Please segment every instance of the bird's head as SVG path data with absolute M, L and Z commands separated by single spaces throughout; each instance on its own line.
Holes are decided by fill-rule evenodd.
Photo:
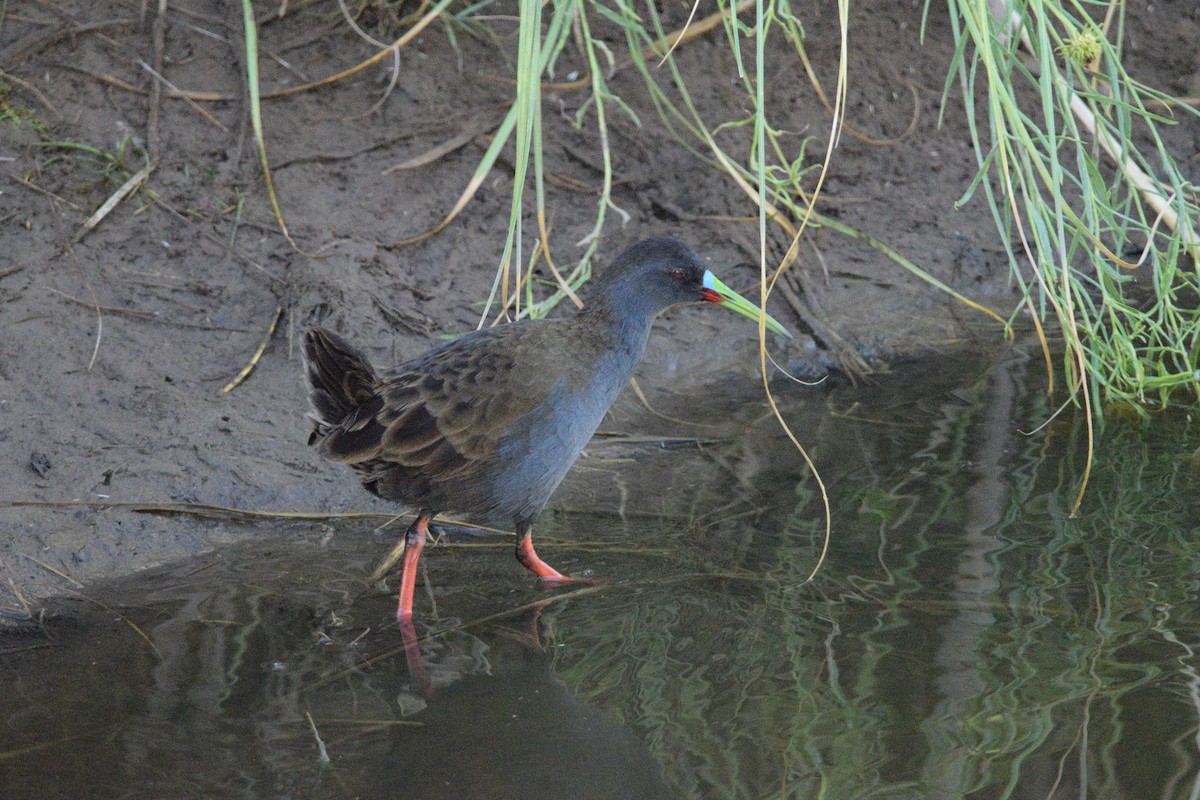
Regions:
M 674 305 L 691 302 L 706 302 L 720 304 L 757 322 L 762 316 L 760 308 L 728 287 L 706 268 L 694 250 L 676 239 L 663 237 L 643 240 L 623 251 L 609 267 L 593 279 L 590 297 L 627 310 L 640 308 L 654 315 Z M 766 315 L 766 327 L 772 331 L 792 339 L 791 334 L 770 315 Z

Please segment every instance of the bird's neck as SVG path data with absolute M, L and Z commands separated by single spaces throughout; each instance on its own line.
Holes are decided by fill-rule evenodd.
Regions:
M 624 287 L 616 284 L 601 296 L 591 298 L 580 314 L 595 320 L 589 323 L 603 330 L 608 341 L 611 355 L 621 362 L 627 362 L 630 374 L 644 352 L 653 322 L 657 316 L 658 309 L 651 308 L 644 297 L 638 294 L 635 287 Z

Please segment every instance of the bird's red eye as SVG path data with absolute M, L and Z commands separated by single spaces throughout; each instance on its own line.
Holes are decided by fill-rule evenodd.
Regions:
M 678 280 L 682 280 L 684 276 L 684 269 L 678 267 L 673 270 L 671 274 L 674 279 Z

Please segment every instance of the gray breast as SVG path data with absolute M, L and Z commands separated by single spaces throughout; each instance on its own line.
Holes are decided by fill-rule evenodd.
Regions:
M 496 513 L 518 519 L 532 519 L 540 512 L 596 430 L 610 407 L 629 380 L 637 359 L 611 359 L 613 363 L 605 363 L 606 357 L 594 372 L 589 385 L 573 389 L 560 380 L 543 404 L 520 420 L 500 447 L 500 460 L 505 466 L 496 474 L 492 488 Z

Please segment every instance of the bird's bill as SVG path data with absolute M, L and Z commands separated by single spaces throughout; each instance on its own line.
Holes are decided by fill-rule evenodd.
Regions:
M 772 331 L 788 338 L 793 338 L 792 334 L 776 320 L 768 314 L 764 314 L 759 306 L 751 302 L 728 287 L 715 277 L 711 271 L 706 270 L 703 277 L 703 299 L 709 302 L 719 303 L 732 310 L 757 322 L 765 317 L 766 327 Z

